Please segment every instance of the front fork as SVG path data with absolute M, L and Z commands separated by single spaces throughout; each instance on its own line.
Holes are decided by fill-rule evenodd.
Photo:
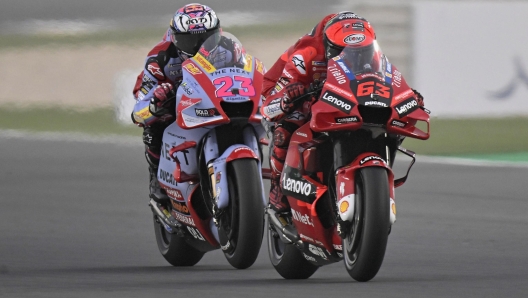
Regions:
M 415 161 L 415 153 L 400 146 L 397 150 L 412 158 L 412 160 L 407 170 L 406 175 L 395 180 L 392 169 L 385 159 L 376 153 L 368 152 L 360 154 L 352 163 L 347 166 L 341 167 L 335 172 L 335 180 L 336 200 L 338 216 L 338 233 L 343 237 L 346 233 L 346 229 L 347 223 L 351 223 L 354 219 L 356 205 L 355 190 L 355 180 L 357 171 L 366 167 L 384 167 L 387 171 L 389 181 L 390 207 L 390 225 L 392 226 L 396 220 L 396 209 L 394 192 L 394 188 L 404 184 L 408 176 L 410 170 Z
M 220 227 L 223 210 L 229 206 L 229 202 L 232 198 L 229 192 L 227 173 L 228 163 L 232 162 L 238 159 L 244 159 L 248 158 L 256 160 L 261 173 L 262 169 L 262 163 L 260 155 L 260 146 L 255 131 L 251 126 L 247 126 L 242 131 L 242 138 L 243 144 L 235 144 L 231 145 L 224 150 L 219 147 L 218 136 L 216 130 L 211 130 L 204 138 L 202 152 L 205 163 L 204 164 L 207 168 L 207 176 L 201 178 L 202 184 L 202 192 L 207 194 L 212 203 L 211 205 L 213 217 L 213 221 L 216 227 L 214 234 L 221 245 L 224 245 L 225 239 L 219 239 L 224 237 L 220 237 L 218 229 Z M 262 192 L 263 209 L 265 202 L 264 192 Z M 260 180 L 262 185 L 262 189 L 264 189 L 261 175 Z

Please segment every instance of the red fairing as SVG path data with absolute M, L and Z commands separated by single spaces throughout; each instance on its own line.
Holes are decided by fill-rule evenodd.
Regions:
M 292 219 L 302 240 L 321 246 L 330 252 L 334 251 L 333 242 L 334 227 L 325 229 L 320 221 L 316 210 L 316 206 L 327 188 L 323 185 L 311 180 L 318 188 L 318 195 L 313 203 L 307 203 L 288 196 L 288 200 L 290 204 L 292 213 Z
M 311 130 L 318 132 L 346 130 L 353 131 L 363 127 L 364 120 L 359 110 L 359 100 L 361 96 L 374 94 L 384 98 L 383 104 L 392 109 L 391 115 L 385 124 L 387 132 L 400 135 L 424 140 L 429 138 L 429 114 L 419 104 L 415 94 L 395 67 L 391 67 L 392 72 L 385 75 L 391 79 L 390 85 L 386 82 L 384 77 L 374 74 L 365 74 L 354 77 L 354 75 L 347 75 L 347 69 L 332 59 L 328 61 L 328 69 L 327 80 L 316 103 L 312 107 L 312 117 L 310 123 Z M 424 122 L 428 128 L 426 132 L 415 126 L 419 122 Z
M 368 152 L 360 154 L 350 165 L 341 168 L 337 170 L 336 175 L 337 201 L 346 196 L 355 193 L 355 181 L 356 173 L 359 169 L 367 167 L 382 167 L 386 168 L 389 180 L 390 197 L 394 199 L 394 175 L 391 168 L 385 161 L 382 157 L 374 153 Z M 341 185 L 343 185 L 343 191 L 341 191 Z
M 213 247 L 218 248 L 220 247 L 219 243 L 218 243 L 213 235 L 209 226 L 209 222 L 213 219 L 209 218 L 203 221 L 197 213 L 193 206 L 192 199 L 192 192 L 188 198 L 188 202 L 187 206 L 191 215 L 191 216 L 194 220 L 195 226 L 204 237 Z M 193 191 L 194 194 L 194 192 L 197 188 Z
M 263 84 L 264 74 L 264 66 L 262 62 L 256 58 L 254 58 L 255 68 L 256 66 L 256 71 L 254 71 L 253 82 L 256 91 L 255 95 L 250 97 L 251 101 L 254 103 L 253 110 L 249 119 L 249 122 L 257 123 L 261 123 L 260 108 L 261 104 L 262 104 L 261 100 L 261 96 Z
M 293 168 L 301 169 L 300 162 L 299 144 L 301 144 L 313 140 L 313 132 L 311 131 L 309 126 L 305 124 L 293 133 L 291 140 L 288 147 L 288 152 L 286 158 L 285 164 Z
M 239 147 L 232 151 L 226 159 L 226 163 L 236 159 L 249 158 L 256 159 L 258 160 L 259 158 L 254 151 L 247 147 Z
M 344 70 L 339 66 L 335 60 L 331 59 L 328 62 L 328 68 L 327 79 L 318 101 L 312 107 L 312 118 L 310 123 L 311 129 L 318 132 L 342 130 L 358 130 L 362 125 L 362 120 L 358 108 L 358 103 L 354 94 L 350 87 L 350 79 L 346 74 Z

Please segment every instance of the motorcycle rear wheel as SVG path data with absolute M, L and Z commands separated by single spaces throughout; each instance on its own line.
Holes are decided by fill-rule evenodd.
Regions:
M 351 230 L 343 242 L 344 263 L 347 271 L 351 277 L 355 280 L 363 282 L 368 281 L 375 277 L 380 268 L 383 261 L 386 249 L 390 227 L 389 213 L 390 207 L 390 198 L 387 170 L 381 167 L 368 167 L 360 170 L 357 176 L 356 183 L 356 212 Z
M 286 244 L 276 235 L 274 235 L 273 227 L 268 219 L 268 224 L 270 228 L 267 233 L 269 258 L 276 271 L 285 279 L 307 279 L 315 273 L 319 267 L 309 262 L 303 255 L 303 253 L 292 244 Z
M 263 238 L 264 218 L 263 190 L 257 163 L 254 159 L 240 159 L 232 161 L 228 164 L 227 175 L 230 198 L 230 203 L 224 212 L 226 217 L 227 224 L 222 224 L 220 228 L 227 235 L 231 248 L 223 252 L 227 260 L 234 268 L 241 269 L 245 269 L 251 266 L 257 259 L 261 246 Z
M 163 226 L 158 220 L 156 215 L 154 215 L 154 226 L 157 244 L 160 252 L 167 262 L 176 267 L 193 266 L 199 262 L 205 253 L 198 250 L 187 244 L 184 238 L 177 235 L 168 233 Z

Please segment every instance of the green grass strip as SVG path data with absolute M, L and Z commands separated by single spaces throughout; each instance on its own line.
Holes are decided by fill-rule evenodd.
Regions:
M 490 119 L 431 119 L 431 138 L 425 141 L 408 138 L 403 142 L 402 146 L 419 154 L 488 159 L 510 160 L 508 159 L 525 158 L 528 153 L 528 118 L 518 117 Z M 37 132 L 47 131 L 62 132 L 81 132 L 91 134 L 115 134 L 141 136 L 142 129 L 130 124 L 126 125 L 117 121 L 113 110 L 108 108 L 83 111 L 66 110 L 52 107 L 28 108 L 8 108 L 3 105 L 0 109 L 0 129 L 19 129 Z
M 422 154 L 432 155 L 455 156 L 467 156 L 473 154 L 488 154 L 528 152 L 528 118 L 522 117 L 511 117 L 507 118 L 489 118 L 467 119 L 431 119 L 431 137 L 425 141 L 407 138 L 403 144 L 404 147 Z
M 112 109 L 96 109 L 85 111 L 80 111 L 61 109 L 52 107 L 26 108 L 21 108 L 9 109 L 5 107 L 0 107 L 0 114 L 3 115 L 0 119 L 0 129 L 17 129 L 38 132 L 50 131 L 57 132 L 80 132 L 97 135 L 106 134 L 137 135 L 141 135 L 142 129 L 132 125 L 126 125 L 121 123 L 116 120 L 115 113 Z

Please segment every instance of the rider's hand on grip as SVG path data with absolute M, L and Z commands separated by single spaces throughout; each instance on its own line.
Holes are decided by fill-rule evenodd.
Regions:
M 416 97 L 418 104 L 423 107 L 424 105 L 424 99 L 422 95 L 417 90 L 413 89 L 411 89 L 414 93 Z
M 295 103 L 298 98 L 301 97 L 306 94 L 307 91 L 302 83 L 294 83 L 292 84 L 287 86 L 285 89 L 284 95 L 281 102 L 281 109 L 286 113 L 291 113 L 295 108 Z
M 170 114 L 169 107 L 171 103 L 175 98 L 175 94 L 174 87 L 171 83 L 162 83 L 161 85 L 157 86 L 152 97 L 149 105 L 149 109 L 152 114 L 153 115 L 158 117 L 162 116 L 166 114 Z

